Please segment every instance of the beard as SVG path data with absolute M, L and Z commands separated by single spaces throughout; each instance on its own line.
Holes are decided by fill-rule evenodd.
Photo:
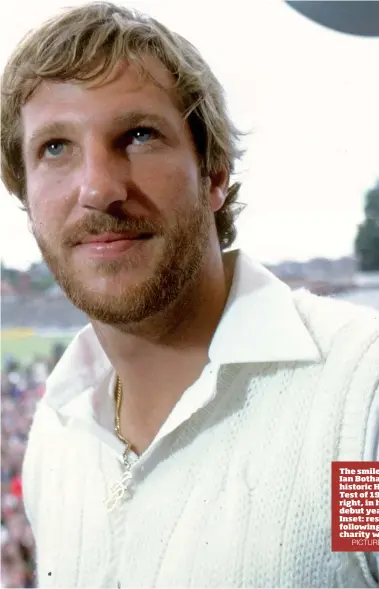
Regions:
M 92 213 L 62 234 L 61 246 L 59 250 L 52 236 L 47 237 L 34 227 L 34 234 L 44 259 L 59 285 L 73 304 L 92 319 L 108 324 L 121 327 L 139 323 L 168 309 L 180 300 L 184 305 L 185 295 L 195 283 L 203 266 L 209 242 L 209 234 L 213 216 L 207 199 L 203 191 L 196 207 L 176 212 L 176 221 L 170 228 L 147 219 L 133 218 L 121 213 Z M 133 232 L 152 234 L 145 246 L 153 251 L 148 261 L 136 253 L 117 260 L 104 260 L 94 265 L 88 264 L 85 268 L 73 263 L 72 257 L 74 245 L 84 236 L 90 234 L 95 235 L 106 231 Z M 145 277 L 132 282 L 128 275 L 141 269 L 149 271 Z M 97 288 L 94 276 L 103 283 L 103 288 Z M 88 267 L 92 274 L 88 275 Z

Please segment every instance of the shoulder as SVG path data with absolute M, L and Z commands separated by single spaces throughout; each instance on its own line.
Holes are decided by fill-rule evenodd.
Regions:
M 325 407 L 329 406 L 331 397 L 338 399 L 340 420 L 332 426 L 339 431 L 337 460 L 363 460 L 375 455 L 374 451 L 365 455 L 365 447 L 369 453 L 369 448 L 374 446 L 379 424 L 374 402 L 379 394 L 379 313 L 372 309 L 333 299 L 316 296 L 305 291 L 293 292 L 294 301 L 299 313 L 318 347 L 322 357 L 320 380 L 320 388 L 325 394 Z
M 29 433 L 28 440 L 23 462 L 22 475 L 23 500 L 25 512 L 30 523 L 35 537 L 37 533 L 39 507 L 42 487 L 44 483 L 44 473 L 47 462 L 54 459 L 57 438 L 59 435 L 60 429 L 56 413 L 46 405 L 43 398 L 38 404 Z
M 293 291 L 293 300 L 304 323 L 318 346 L 321 353 L 325 359 L 337 349 L 340 353 L 356 354 L 357 359 L 369 349 L 379 343 L 379 314 L 377 310 L 326 297 L 321 297 L 304 290 Z

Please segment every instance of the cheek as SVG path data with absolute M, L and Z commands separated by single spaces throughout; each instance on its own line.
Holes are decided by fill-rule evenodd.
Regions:
M 140 161 L 137 165 L 133 163 L 133 179 L 142 191 L 150 199 L 154 202 L 158 209 L 169 211 L 170 208 L 177 209 L 181 209 L 191 204 L 195 205 L 198 200 L 200 192 L 200 179 L 197 163 L 193 161 L 193 157 L 170 157 L 152 158 L 147 161 Z
M 70 207 L 70 199 L 67 184 L 67 179 L 53 178 L 49 178 L 47 174 L 37 173 L 28 176 L 27 191 L 28 209 L 32 225 L 37 229 L 45 230 L 49 227 L 52 232 L 57 232 L 63 225 L 69 213 Z

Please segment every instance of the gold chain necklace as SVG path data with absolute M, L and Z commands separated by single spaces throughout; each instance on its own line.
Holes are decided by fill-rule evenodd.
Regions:
M 124 451 L 124 456 L 126 451 L 128 454 L 131 449 L 131 445 L 127 439 L 121 434 L 120 419 L 121 408 L 123 393 L 123 389 L 121 381 L 119 377 L 117 377 L 116 386 L 116 403 L 115 426 L 115 432 L 118 438 L 124 443 L 126 447 Z
M 123 393 L 123 388 L 119 377 L 117 377 L 115 394 L 116 398 L 115 427 L 115 432 L 118 438 L 126 445 L 123 454 L 123 461 L 125 469 L 121 479 L 113 484 L 111 488 L 110 496 L 105 502 L 106 507 L 109 512 L 113 511 L 121 502 L 126 492 L 129 490 L 130 482 L 132 478 L 131 471 L 130 472 L 131 466 L 129 462 L 129 457 L 131 450 L 131 443 L 121 434 L 120 420 L 120 416 Z

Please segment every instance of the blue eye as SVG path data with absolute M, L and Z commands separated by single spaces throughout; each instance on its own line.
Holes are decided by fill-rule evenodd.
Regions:
M 135 129 L 130 133 L 136 142 L 141 144 L 145 143 L 155 137 L 157 133 L 154 129 L 147 127 L 142 127 Z
M 134 130 L 132 134 L 139 143 L 145 143 L 151 139 L 154 132 L 154 130 L 147 127 L 141 127 L 139 128 Z
M 56 140 L 57 141 L 52 141 L 46 144 L 44 148 L 44 153 L 47 157 L 54 158 L 59 156 L 63 153 L 66 146 L 64 142 Z

